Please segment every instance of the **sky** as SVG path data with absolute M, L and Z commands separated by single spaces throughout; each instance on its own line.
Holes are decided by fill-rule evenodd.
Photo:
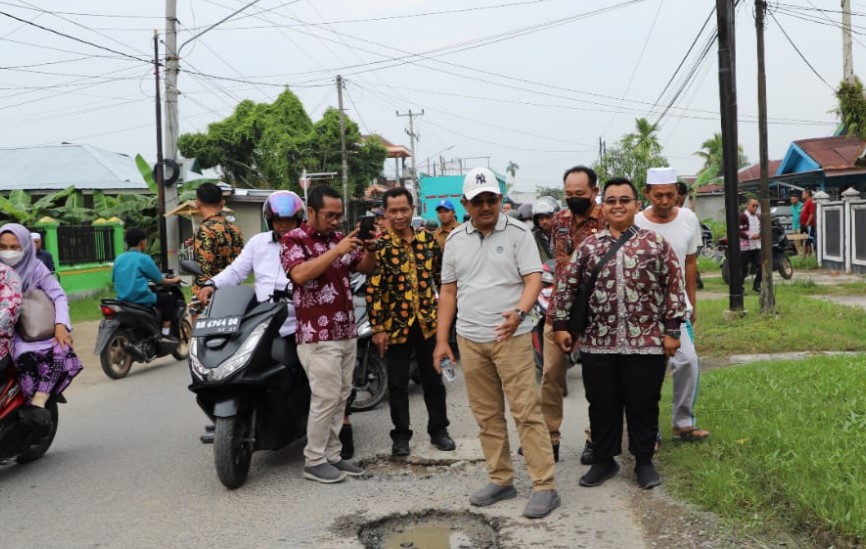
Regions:
M 364 133 L 377 133 L 392 142 L 409 146 L 408 119 L 395 114 L 424 111 L 416 120 L 418 166 L 423 171 L 431 158 L 464 158 L 466 166 L 487 165 L 503 174 L 510 161 L 519 166 L 514 183 L 518 190 L 561 185 L 561 173 L 570 166 L 597 161 L 600 139 L 610 147 L 634 127 L 637 116 L 659 123 L 659 137 L 670 164 L 682 175 L 696 174 L 703 161 L 693 153 L 720 128 L 718 74 L 713 0 L 216 0 L 177 0 L 181 71 L 178 82 L 181 133 L 201 131 L 229 115 L 240 101 L 272 102 L 287 85 L 300 98 L 313 121 L 337 102 L 336 75 L 345 78 L 344 108 Z M 156 154 L 153 30 L 165 31 L 165 2 L 157 1 L 122 2 L 100 0 L 0 0 L 0 148 L 74 142 L 155 160 Z M 770 159 L 782 158 L 792 140 L 831 135 L 838 122 L 834 89 L 842 78 L 841 14 L 838 0 L 789 0 L 771 3 L 765 35 Z M 756 39 L 752 0 L 742 0 L 737 10 L 736 35 L 739 141 L 750 161 L 758 162 Z M 866 0 L 852 1 L 855 75 L 866 62 Z M 244 7 L 241 12 L 197 37 L 201 32 Z

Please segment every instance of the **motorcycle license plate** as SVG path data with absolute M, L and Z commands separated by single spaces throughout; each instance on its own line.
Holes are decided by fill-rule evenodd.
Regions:
M 191 335 L 195 337 L 217 335 L 227 335 L 232 334 L 238 331 L 241 321 L 241 316 L 228 316 L 230 317 L 212 318 L 203 318 L 197 319 Z

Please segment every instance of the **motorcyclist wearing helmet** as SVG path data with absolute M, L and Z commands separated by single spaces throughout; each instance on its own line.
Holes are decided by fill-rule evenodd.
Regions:
M 532 230 L 536 244 L 538 248 L 542 263 L 544 263 L 554 258 L 553 240 L 552 235 L 553 216 L 560 208 L 556 200 L 549 196 L 544 196 L 534 201 L 531 206 L 532 220 L 533 227 Z
M 217 288 L 240 285 L 252 271 L 254 275 L 257 301 L 263 302 L 274 296 L 279 297 L 291 292 L 292 284 L 282 267 L 280 259 L 280 237 L 285 233 L 299 226 L 303 218 L 305 208 L 302 200 L 295 192 L 281 190 L 273 193 L 268 197 L 263 206 L 263 217 L 269 230 L 253 236 L 243 248 L 239 256 L 227 267 L 213 278 L 196 293 L 196 297 L 204 306 Z M 289 301 L 288 308 L 288 317 L 280 329 L 279 334 L 284 337 L 294 334 L 296 329 L 296 318 L 293 305 Z M 294 346 L 295 341 L 294 337 L 286 339 Z

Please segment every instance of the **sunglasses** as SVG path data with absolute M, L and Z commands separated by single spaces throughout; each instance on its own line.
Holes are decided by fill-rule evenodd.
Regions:
M 486 198 L 482 197 L 476 197 L 468 202 L 474 207 L 480 207 L 484 205 L 491 206 L 497 205 L 501 202 L 501 198 L 495 196 Z
M 603 200 L 603 204 L 610 206 L 614 206 L 618 204 L 621 205 L 628 205 L 636 201 L 636 199 L 629 197 L 611 197 Z

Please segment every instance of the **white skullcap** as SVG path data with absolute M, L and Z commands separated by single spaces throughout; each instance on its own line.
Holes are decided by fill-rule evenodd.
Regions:
M 661 168 L 648 168 L 646 184 L 648 185 L 657 184 L 677 184 L 677 179 L 676 170 L 669 167 L 665 167 Z
M 32 240 L 37 240 L 41 241 L 42 239 L 41 234 L 36 232 L 31 232 L 30 235 Z

